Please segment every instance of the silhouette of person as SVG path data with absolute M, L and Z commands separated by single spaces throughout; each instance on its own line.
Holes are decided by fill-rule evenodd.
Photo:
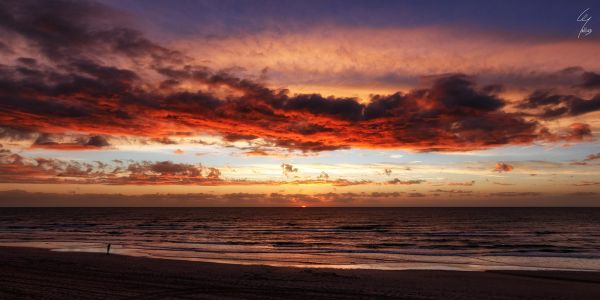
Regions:
M 109 255 L 110 250 L 111 246 L 110 242 L 109 244 L 108 242 L 107 247 L 106 254 Z

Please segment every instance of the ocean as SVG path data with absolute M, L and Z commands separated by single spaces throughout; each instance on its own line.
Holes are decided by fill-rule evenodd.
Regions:
M 259 264 L 277 266 L 382 269 L 432 269 L 473 271 L 507 269 L 551 269 L 589 271 L 600 271 L 600 209 L 594 208 L 0 208 L 0 246 L 22 246 L 47 248 L 57 251 L 76 251 L 105 252 L 107 243 L 111 243 L 111 253 L 158 258 L 241 264 Z

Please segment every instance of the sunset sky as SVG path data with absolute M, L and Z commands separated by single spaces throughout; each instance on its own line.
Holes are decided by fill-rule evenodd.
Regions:
M 600 206 L 600 21 L 598 1 L 506 1 L 483 4 L 479 1 L 436 2 L 416 1 L 0 1 L 0 206 L 490 206 Z M 590 35 L 579 35 L 583 23 L 576 20 L 588 7 Z

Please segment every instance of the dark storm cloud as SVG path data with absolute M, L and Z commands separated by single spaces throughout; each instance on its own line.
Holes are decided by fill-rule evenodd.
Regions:
M 492 89 L 485 87 L 479 91 L 475 89 L 472 79 L 462 74 L 444 76 L 436 79 L 432 87 L 428 92 L 431 96 L 441 102 L 446 109 L 451 110 L 464 110 L 468 113 L 470 110 L 483 111 L 495 111 L 504 106 L 504 101 L 489 93 L 496 90 L 496 88 Z
M 31 130 L 17 128 L 7 127 L 0 127 L 0 139 L 15 140 L 27 140 L 32 138 L 35 137 L 35 132 L 29 131 Z
M 92 136 L 87 140 L 85 144 L 86 146 L 101 147 L 105 147 L 110 146 L 109 142 L 107 140 L 104 136 L 100 136 L 99 135 L 95 136 Z
M 256 136 L 252 135 L 240 134 L 232 133 L 224 136 L 223 139 L 226 141 L 233 142 L 241 140 L 253 140 L 259 138 Z
M 137 31 L 127 28 L 111 26 L 112 17 L 116 12 L 105 6 L 94 2 L 53 0 L 43 1 L 21 0 L 13 1 L 9 0 L 0 3 L 0 27 L 26 38 L 46 56 L 55 60 L 68 60 L 74 57 L 82 57 L 90 52 L 114 51 L 129 56 L 147 56 L 158 61 L 165 59 L 169 60 L 179 55 L 177 52 L 166 49 L 146 39 Z
M 165 145 L 174 145 L 178 144 L 177 141 L 175 141 L 167 137 L 163 137 L 161 138 L 157 138 L 150 140 L 153 142 L 154 142 Z
M 416 90 L 406 95 L 375 96 L 369 104 L 362 104 L 353 99 L 323 98 L 317 95 L 301 95 L 291 96 L 256 86 L 249 82 L 207 78 L 202 79 L 204 83 L 214 82 L 246 92 L 248 95 L 224 100 L 205 92 L 180 92 L 164 95 L 139 90 L 136 86 L 139 77 L 131 71 L 100 66 L 94 63 L 77 61 L 72 65 L 80 73 L 56 76 L 51 73 L 40 73 L 37 78 L 15 78 L 8 72 L 3 73 L 0 82 L 13 87 L 4 91 L 7 100 L 1 104 L 5 109 L 28 114 L 26 119 L 13 114 L 0 116 L 0 120 L 18 122 L 34 130 L 51 125 L 63 130 L 68 129 L 108 134 L 129 134 L 165 140 L 170 132 L 157 132 L 156 127 L 146 126 L 148 121 L 166 125 L 160 127 L 209 129 L 220 131 L 228 141 L 251 140 L 261 137 L 274 146 L 305 151 L 325 151 L 353 147 L 398 147 L 415 148 L 425 151 L 466 150 L 484 148 L 513 143 L 529 143 L 539 137 L 538 125 L 532 121 L 526 121 L 517 115 L 502 111 L 503 101 L 492 95 L 476 90 L 463 74 L 436 79 L 431 89 Z M 162 116 L 151 120 L 132 117 L 141 111 Z M 112 99 L 110 106 L 100 100 L 105 97 Z M 44 83 L 52 76 L 54 82 Z
M 579 86 L 586 89 L 595 89 L 600 88 L 600 74 L 599 74 L 592 72 L 586 72 L 582 74 L 582 81 L 583 81 Z
M 541 128 L 539 136 L 544 140 L 551 142 L 561 141 L 574 142 L 579 142 L 587 140 L 592 140 L 593 138 L 591 127 L 587 124 L 583 123 L 573 123 L 567 128 L 562 132 L 558 133 L 554 133 L 550 132 L 547 128 Z
M 551 93 L 550 91 L 536 91 L 531 94 L 522 102 L 517 105 L 518 108 L 527 109 L 531 109 L 536 111 L 535 115 L 544 119 L 553 119 L 563 117 L 576 116 L 600 110 L 600 95 L 597 95 L 588 99 L 584 99 L 574 95 L 564 95 Z
M 428 89 L 416 90 L 409 94 L 403 95 L 399 93 L 388 96 L 377 96 L 366 106 L 364 115 L 367 120 L 385 117 L 391 117 L 396 116 L 400 113 L 400 109 L 411 108 L 417 110 L 421 110 L 423 119 L 428 117 L 432 118 L 438 115 L 446 113 L 451 114 L 484 114 L 488 112 L 496 111 L 505 105 L 505 102 L 491 94 L 489 89 L 485 89 L 477 90 L 474 83 L 471 78 L 463 74 L 450 74 L 442 76 L 435 76 L 431 88 Z M 421 98 L 427 101 L 426 105 L 431 106 L 431 110 L 423 110 L 416 101 Z
M 360 104 L 354 98 L 343 98 L 339 99 L 334 97 L 324 98 L 320 95 L 316 94 L 310 95 L 300 95 L 290 98 L 285 102 L 284 109 L 288 111 L 307 112 L 317 116 L 326 116 L 343 120 L 354 121 L 362 120 L 364 106 Z
M 73 139 L 73 141 L 67 142 L 63 141 L 64 136 L 56 134 L 41 133 L 43 134 L 39 134 L 31 146 L 33 148 L 42 148 L 64 150 L 99 150 L 99 149 L 111 146 L 106 137 L 101 135 L 91 136 L 86 137 L 80 136 Z

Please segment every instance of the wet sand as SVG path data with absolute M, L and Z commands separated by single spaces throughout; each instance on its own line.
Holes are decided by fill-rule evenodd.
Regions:
M 358 299 L 385 299 L 389 298 L 404 299 L 600 299 L 600 273 L 545 271 L 495 271 L 491 272 L 351 270 L 287 268 L 178 261 L 91 253 L 54 252 L 43 249 L 0 247 L 0 299 Z

